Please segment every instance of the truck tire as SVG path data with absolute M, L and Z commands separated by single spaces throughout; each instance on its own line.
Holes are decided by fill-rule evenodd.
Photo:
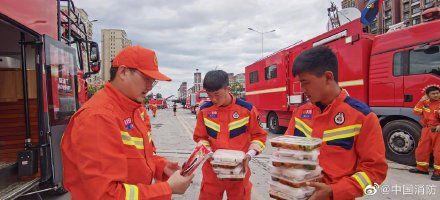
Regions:
M 420 136 L 421 128 L 418 124 L 408 120 L 397 120 L 387 123 L 383 128 L 383 134 L 386 151 L 386 158 L 392 161 L 402 164 L 406 165 L 415 166 L 415 152 Z
M 267 126 L 270 132 L 277 134 L 283 134 L 285 129 L 279 126 L 279 122 L 277 114 L 274 112 L 270 112 L 267 119 Z

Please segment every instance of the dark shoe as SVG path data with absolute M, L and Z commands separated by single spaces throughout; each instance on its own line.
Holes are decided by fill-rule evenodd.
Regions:
M 429 175 L 429 172 L 427 171 L 422 171 L 416 168 L 411 168 L 413 169 L 409 169 L 410 174 L 411 173 L 415 173 Z
M 436 181 L 440 181 L 440 174 L 438 174 L 434 173 L 431 177 L 431 180 Z

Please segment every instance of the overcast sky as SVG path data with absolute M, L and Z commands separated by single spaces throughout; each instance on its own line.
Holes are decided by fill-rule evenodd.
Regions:
M 189 87 L 193 85 L 193 73 L 198 69 L 202 72 L 202 76 L 208 71 L 217 68 L 233 73 L 244 73 L 244 67 L 261 58 L 261 35 L 247 29 L 250 27 L 260 31 L 268 31 L 275 29 L 276 31 L 264 35 L 264 54 L 268 55 L 301 40 L 307 40 L 326 31 L 326 25 L 328 20 L 327 11 L 331 0 L 190 0 L 75 0 L 76 6 L 85 9 L 91 20 L 98 19 L 94 23 L 93 40 L 101 43 L 100 30 L 110 28 L 125 30 L 129 39 L 136 45 L 140 45 L 155 50 L 158 58 L 160 70 L 172 78 L 173 82 L 161 82 L 153 89 L 154 93 L 160 92 L 166 97 L 173 94 L 177 96 L 177 90 L 181 82 L 187 81 Z M 333 0 L 339 8 L 340 0 Z

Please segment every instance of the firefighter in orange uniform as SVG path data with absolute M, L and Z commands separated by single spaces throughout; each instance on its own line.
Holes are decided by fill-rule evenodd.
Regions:
M 416 157 L 417 167 L 409 170 L 412 173 L 429 174 L 428 170 L 430 157 L 430 156 L 433 151 L 434 159 L 434 171 L 431 177 L 431 180 L 436 181 L 440 181 L 440 88 L 437 86 L 430 86 L 425 89 L 426 95 L 418 102 L 414 109 L 414 113 L 422 117 L 421 122 L 423 126 L 420 139 L 416 151 Z
M 145 109 L 140 102 L 143 102 L 145 94 L 152 89 L 153 81 L 160 80 L 170 81 L 171 79 L 159 72 L 154 51 L 137 46 L 131 46 L 122 50 L 114 59 L 110 70 L 111 80 L 75 113 L 64 133 L 61 146 L 62 152 L 64 183 L 65 188 L 70 192 L 72 199 L 84 200 L 113 199 L 147 199 L 154 200 L 171 199 L 172 193 L 181 194 L 189 187 L 193 176 L 184 177 L 180 175 L 180 168 L 176 162 L 172 162 L 155 154 L 155 148 L 151 136 L 151 128 L 148 116 Z
M 156 117 L 157 109 L 157 105 L 158 104 L 154 103 L 151 105 L 151 109 L 152 111 L 153 117 Z
M 209 147 L 214 151 L 218 149 L 223 149 L 240 150 L 246 153 L 243 165 L 247 172 L 243 181 L 223 180 L 218 179 L 212 168 L 210 162 L 205 162 L 202 169 L 203 176 L 199 200 L 221 200 L 225 190 L 229 200 L 250 200 L 252 185 L 249 180 L 251 173 L 248 164 L 250 159 L 254 156 L 262 152 L 265 147 L 267 133 L 259 126 L 257 109 L 246 101 L 233 97 L 229 90 L 229 84 L 227 72 L 220 70 L 215 70 L 207 73 L 203 82 L 203 86 L 207 91 L 210 100 L 201 105 L 200 110 L 197 114 L 197 122 L 194 133 L 194 141 L 201 145 Z
M 385 179 L 388 167 L 386 162 L 384 145 L 381 128 L 377 117 L 367 105 L 349 96 L 346 91 L 340 88 L 338 84 L 338 63 L 335 54 L 328 47 L 315 47 L 300 54 L 295 60 L 293 66 L 293 74 L 299 77 L 303 91 L 310 101 L 296 109 L 293 114 L 285 135 L 320 138 L 323 140 L 319 157 L 319 163 L 322 167 L 324 176 L 323 183 L 313 182 L 307 184 L 317 189 L 309 200 L 324 199 L 333 199 L 337 200 L 352 199 L 363 196 L 364 192 L 369 192 L 374 184 L 381 184 Z

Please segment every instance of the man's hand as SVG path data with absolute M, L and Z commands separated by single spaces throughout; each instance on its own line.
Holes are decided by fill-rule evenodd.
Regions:
M 181 168 L 178 164 L 177 162 L 169 161 L 168 160 L 165 166 L 164 170 L 165 176 L 166 174 L 169 178 L 175 171 L 182 169 Z
M 422 101 L 420 102 L 425 101 L 429 99 L 427 95 L 424 95 L 424 97 L 423 95 L 419 101 Z
M 246 174 L 248 169 L 249 163 L 250 159 L 251 161 L 251 156 L 247 154 L 246 154 L 244 159 L 243 160 L 242 164 L 243 162 L 243 167 L 245 171 Z
M 180 175 L 181 171 L 182 170 L 177 170 L 171 175 L 167 182 L 169 184 L 173 194 L 182 194 L 185 192 L 192 182 L 193 177 L 194 179 L 194 174 L 188 176 L 184 176 Z
M 438 125 L 437 127 L 436 125 L 435 132 L 439 133 L 440 131 L 440 125 Z
M 333 193 L 332 190 L 331 186 L 323 183 L 317 182 L 306 182 L 307 186 L 314 187 L 315 189 L 314 193 L 313 194 L 309 199 L 310 200 L 323 200 L 327 199 L 332 196 Z

